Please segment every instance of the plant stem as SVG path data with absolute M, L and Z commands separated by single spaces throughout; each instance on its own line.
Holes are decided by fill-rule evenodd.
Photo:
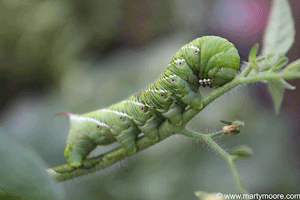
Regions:
M 180 134 L 193 138 L 197 138 L 203 140 L 205 142 L 219 153 L 224 159 L 227 159 L 232 156 L 229 154 L 218 145 L 217 144 L 211 137 L 212 136 L 207 135 L 192 131 L 186 129 L 182 129 L 182 132 L 181 130 Z
M 83 164 L 83 167 L 75 168 L 68 164 L 65 164 L 58 166 L 52 168 L 47 170 L 49 174 L 52 178 L 58 182 L 64 181 L 95 172 L 96 171 L 107 168 L 125 158 L 131 156 L 125 149 L 120 147 L 115 149 L 101 155 L 94 157 L 86 159 Z M 170 136 L 178 131 L 178 127 L 172 124 L 167 121 L 165 121 L 159 128 L 158 132 L 159 136 L 159 141 L 160 141 Z M 144 136 L 141 137 L 136 140 L 137 149 L 138 147 L 137 153 L 147 148 L 156 144 L 156 143 Z
M 223 149 L 212 139 L 212 135 L 218 135 L 221 133 L 219 132 L 212 134 L 207 135 L 191 131 L 190 131 L 186 129 L 181 129 L 183 130 L 179 133 L 181 134 L 189 137 L 196 138 L 203 140 L 205 142 L 223 157 L 228 163 L 233 174 L 236 184 L 236 186 L 238 193 L 246 194 L 247 192 L 245 188 L 243 186 L 238 174 L 237 170 L 235 166 L 234 161 L 235 156 L 233 156 L 228 153 Z
M 84 167 L 80 168 L 74 168 L 67 164 L 57 166 L 47 170 L 54 179 L 58 181 L 64 181 L 100 170 L 106 168 L 127 157 L 131 156 L 124 149 L 120 147 L 113 150 L 104 154 L 91 158 L 86 159 L 84 162 Z M 215 143 L 212 139 L 222 133 L 216 133 L 209 135 L 205 135 L 188 131 L 184 128 L 187 123 L 201 111 L 204 109 L 200 110 L 193 108 L 189 108 L 184 112 L 181 126 L 176 126 L 170 123 L 166 120 L 159 128 L 158 133 L 160 138 L 159 141 L 160 141 L 174 134 L 179 133 L 185 133 L 190 137 L 199 138 L 203 140 L 211 146 L 223 156 L 229 163 L 234 174 L 239 191 L 243 191 L 243 187 L 242 187 L 234 165 L 233 166 L 234 157 L 230 155 Z M 237 78 L 221 87 L 214 90 L 203 98 L 203 109 L 207 106 L 214 100 L 226 92 L 237 86 L 241 84 L 266 80 L 275 80 L 280 78 L 291 79 L 296 78 L 300 78 L 300 73 L 282 73 L 278 74 L 274 73 L 262 73 L 260 74 L 256 74 L 255 76 L 245 77 L 238 76 Z M 143 136 L 143 137 L 137 139 L 136 143 L 138 148 L 138 152 L 143 150 L 156 143 Z
M 220 131 L 218 132 L 205 135 L 211 138 L 214 138 L 218 136 L 222 135 L 225 133 L 223 131 Z
M 246 68 L 239 76 L 242 77 L 247 77 L 248 76 L 252 69 L 251 64 L 249 64 Z
M 203 98 L 203 108 L 202 110 L 207 106 L 213 101 L 226 92 L 241 84 L 245 84 L 253 82 L 257 82 L 267 80 L 277 80 L 281 78 L 286 79 L 291 79 L 300 78 L 300 74 L 299 72 L 297 72 L 292 73 L 263 73 L 254 75 L 249 77 L 237 76 L 235 79 L 221 87 L 215 89 Z M 183 124 L 186 124 L 201 111 L 201 110 L 193 108 L 190 108 L 184 112 L 183 117 Z
M 241 194 L 246 194 L 248 193 L 246 189 L 243 186 L 238 173 L 236 167 L 234 163 L 234 159 L 232 158 L 230 159 L 227 160 L 227 161 L 233 174 L 236 184 L 237 192 Z

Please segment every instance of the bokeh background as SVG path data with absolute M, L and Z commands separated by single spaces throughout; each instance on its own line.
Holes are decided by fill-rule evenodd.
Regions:
M 235 44 L 243 61 L 247 61 L 249 51 L 254 43 L 261 43 L 272 1 L 250 0 L 192 0 L 182 1 L 118 0 L 114 1 L 80 0 L 39 0 L 3 0 L 0 7 L 0 60 L 0 90 L 1 94 L 0 109 L 1 127 L 23 144 L 35 150 L 50 167 L 65 163 L 63 155 L 69 125 L 67 117 L 56 117 L 55 114 L 61 111 L 70 111 L 74 113 L 83 113 L 105 107 L 128 97 L 144 88 L 155 80 L 163 71 L 175 53 L 180 47 L 198 37 L 206 35 L 218 35 L 226 38 Z M 259 83 L 238 87 L 213 103 L 190 122 L 188 128 L 205 133 L 218 130 L 223 126 L 218 120 L 243 120 L 246 126 L 244 133 L 233 137 L 221 137 L 217 142 L 227 150 L 241 144 L 248 145 L 255 152 L 251 159 L 238 161 L 237 166 L 243 183 L 250 193 L 299 193 L 300 170 L 299 99 L 300 80 L 288 81 L 299 88 L 293 91 L 286 91 L 280 115 L 275 117 L 270 96 L 265 85 Z M 235 184 L 231 172 L 226 162 L 210 148 L 201 142 L 178 136 L 172 136 L 164 141 L 106 170 L 63 183 L 68 199 L 197 199 L 193 191 L 235 193 Z M 295 43 L 287 55 L 291 62 L 299 58 L 299 20 L 300 0 L 290 0 L 297 33 Z M 99 147 L 91 155 L 97 155 L 115 146 Z M 200 90 L 205 94 L 210 90 Z

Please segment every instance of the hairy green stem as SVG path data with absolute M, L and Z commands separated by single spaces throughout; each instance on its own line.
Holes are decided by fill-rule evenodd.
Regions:
M 84 163 L 84 167 L 78 168 L 74 168 L 67 164 L 57 166 L 47 170 L 54 179 L 58 181 L 64 181 L 100 170 L 108 167 L 125 158 L 130 156 L 124 149 L 120 147 L 113 150 L 104 154 L 91 158 L 86 159 Z M 223 94 L 240 84 L 244 84 L 252 82 L 267 80 L 275 80 L 281 78 L 287 79 L 300 78 L 300 73 L 282 73 L 278 74 L 274 73 L 261 73 L 254 76 L 244 77 L 238 76 L 237 78 L 223 86 L 214 90 L 203 98 L 203 109 L 207 106 L 214 100 Z M 184 112 L 183 117 L 183 121 L 182 125 L 178 127 L 166 121 L 160 126 L 158 131 L 159 133 L 160 141 L 174 134 L 179 133 L 187 133 L 185 130 L 185 125 L 202 110 L 190 108 Z M 208 136 L 199 134 L 190 135 L 190 137 L 195 136 L 193 137 L 202 139 L 210 145 L 220 153 L 223 157 L 227 159 L 229 158 L 228 153 L 219 147 L 212 139 L 214 137 L 220 135 L 220 133 L 215 133 L 215 135 Z M 137 139 L 138 152 L 143 150 L 155 144 L 157 144 L 150 140 L 145 137 L 142 137 Z M 236 179 L 237 185 L 241 185 L 240 181 L 235 169 L 234 165 L 232 165 L 231 168 Z M 234 161 L 234 157 L 231 157 L 231 161 L 229 163 Z
M 245 69 L 239 76 L 242 77 L 247 77 L 251 71 L 252 69 L 251 64 L 249 64 Z
M 120 147 L 115 149 L 101 155 L 94 157 L 86 159 L 83 164 L 83 167 L 75 168 L 68 164 L 65 164 L 58 166 L 52 168 L 47 170 L 51 177 L 55 180 L 59 182 L 64 181 L 95 172 L 109 167 L 123 159 L 130 156 L 125 149 Z M 166 121 L 159 127 L 158 131 L 159 137 L 159 141 L 160 141 L 170 136 L 178 131 L 176 126 Z M 136 144 L 138 149 L 137 152 L 139 152 L 151 146 L 156 144 L 156 143 L 144 136 L 137 139 Z
M 203 99 L 203 109 L 220 96 L 228 91 L 241 84 L 245 84 L 253 82 L 257 82 L 267 80 L 277 80 L 281 78 L 286 79 L 291 79 L 300 78 L 300 74 L 299 72 L 297 73 L 265 73 L 257 74 L 253 76 L 250 75 L 249 77 L 238 76 L 237 78 L 230 82 L 219 88 L 215 89 L 206 96 Z M 183 124 L 186 124 L 200 112 L 201 110 L 193 108 L 189 108 L 183 115 Z M 248 69 L 247 67 L 246 70 Z
M 228 162 L 228 163 L 232 172 L 236 183 L 237 191 L 238 193 L 242 194 L 246 194 L 248 193 L 246 189 L 243 186 L 238 173 L 234 163 L 234 159 L 235 161 L 234 157 L 232 157 L 226 161 Z
M 225 133 L 223 131 L 220 131 L 218 132 L 205 135 L 211 138 L 214 138 L 218 136 L 222 135 Z
M 183 129 L 180 133 L 180 134 L 193 138 L 197 138 L 202 140 L 208 144 L 214 149 L 225 159 L 227 159 L 231 157 L 231 155 L 229 154 L 224 150 L 216 143 L 214 141 L 210 136 L 196 132 L 185 129 Z
M 243 193 L 241 194 L 247 193 L 246 189 L 244 188 L 240 179 L 236 168 L 234 162 L 235 156 L 231 155 L 228 153 L 217 144 L 212 138 L 213 135 L 220 135 L 221 132 L 219 132 L 212 134 L 207 135 L 191 131 L 187 130 L 188 129 L 183 129 L 181 133 L 180 131 L 180 134 L 193 138 L 197 138 L 202 140 L 205 142 L 223 157 L 228 163 L 233 174 L 235 180 L 238 193 Z

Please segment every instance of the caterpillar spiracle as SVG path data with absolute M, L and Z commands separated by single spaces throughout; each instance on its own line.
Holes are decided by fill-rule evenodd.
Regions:
M 206 87 L 221 86 L 232 80 L 236 75 L 240 60 L 238 52 L 234 45 L 226 39 L 216 36 L 206 36 L 196 39 L 182 47 L 174 56 L 161 76 L 152 84 L 138 94 L 132 96 L 125 100 L 111 106 L 107 108 L 80 115 L 73 114 L 69 112 L 62 112 L 57 115 L 67 115 L 70 119 L 70 130 L 67 140 L 67 144 L 64 155 L 68 163 L 74 167 L 80 167 L 87 155 L 98 145 L 107 145 L 117 141 L 128 153 L 133 154 L 137 149 L 135 141 L 140 133 L 144 133 L 145 136 L 154 141 L 158 141 L 158 128 L 163 121 L 168 120 L 177 126 L 182 125 L 182 114 L 188 106 L 199 109 L 203 108 L 202 99 L 199 90 L 200 86 Z

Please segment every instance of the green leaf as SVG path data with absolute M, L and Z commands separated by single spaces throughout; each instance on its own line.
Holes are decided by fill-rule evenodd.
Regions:
M 258 53 L 259 45 L 257 42 L 251 49 L 249 56 L 249 59 L 248 57 L 250 64 L 251 62 L 251 66 L 257 73 L 259 72 L 259 68 L 256 57 L 257 53 Z
M 221 122 L 228 125 L 232 125 L 233 123 L 233 121 L 229 121 L 221 120 L 219 121 Z
M 269 70 L 274 72 L 281 69 L 282 68 L 288 63 L 289 59 L 284 55 L 279 55 L 279 57 L 277 63 L 276 63 L 270 68 L 271 69 Z
M 23 146 L 16 140 L 12 138 L 8 135 L 4 133 L 0 129 L 0 156 L 1 160 L 0 167 L 0 187 L 3 191 L 0 193 L 0 197 L 4 195 L 3 192 L 4 191 L 8 193 L 28 199 L 38 200 L 43 199 L 55 200 L 63 198 L 63 192 L 61 188 L 52 180 L 46 171 L 46 167 L 42 160 L 31 150 Z
M 279 53 L 286 54 L 291 47 L 294 42 L 295 33 L 294 22 L 290 6 L 287 0 L 274 0 L 272 6 L 266 31 L 264 36 L 263 45 L 262 55 L 266 56 L 271 53 Z
M 252 156 L 253 154 L 253 153 L 252 149 L 247 146 L 241 145 L 242 146 L 238 146 L 232 149 L 230 152 L 232 155 L 235 155 L 241 158 L 248 158 Z
M 294 90 L 296 87 L 293 86 L 288 83 L 283 79 L 279 79 L 277 80 L 269 80 L 268 83 L 268 88 L 270 93 L 273 100 L 275 112 L 276 115 L 278 115 L 280 110 L 281 105 L 283 98 L 284 91 L 285 89 Z
M 263 61 L 260 62 L 260 65 L 261 71 L 265 71 L 270 70 L 272 72 L 276 71 L 282 68 L 288 63 L 288 59 L 285 55 L 277 53 L 270 53 L 272 54 L 268 54 Z
M 300 72 L 300 59 L 297 60 L 289 64 L 283 71 L 283 73 L 292 72 Z
M 260 64 L 261 71 L 266 71 L 270 69 L 278 60 L 279 58 L 279 54 L 277 53 L 271 53 L 267 55 L 264 60 L 261 61 Z

